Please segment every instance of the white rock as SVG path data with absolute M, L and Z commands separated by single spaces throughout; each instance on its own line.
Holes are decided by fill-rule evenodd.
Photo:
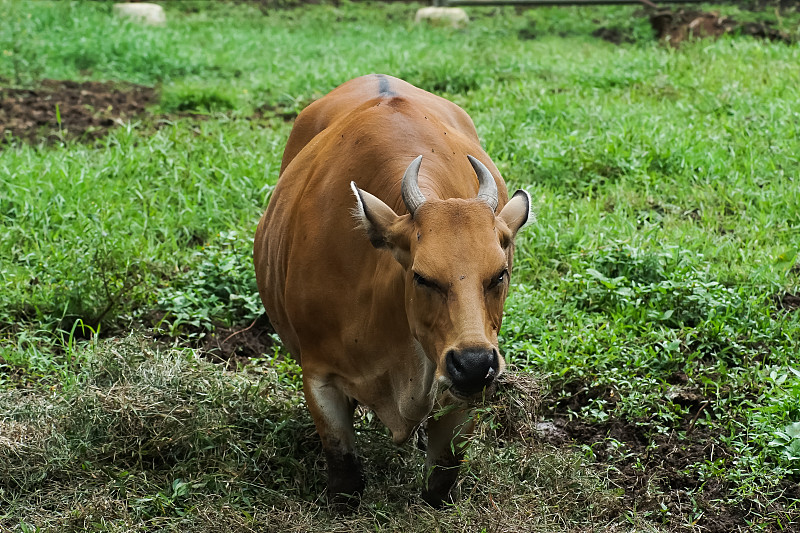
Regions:
M 166 18 L 163 8 L 159 5 L 151 3 L 118 3 L 113 6 L 114 13 L 118 16 L 125 18 L 129 18 L 146 24 L 155 25 L 162 25 L 166 23 Z
M 427 22 L 444 25 L 449 25 L 455 28 L 461 28 L 467 25 L 469 21 L 467 14 L 462 8 L 440 7 L 423 7 L 416 12 L 415 23 Z

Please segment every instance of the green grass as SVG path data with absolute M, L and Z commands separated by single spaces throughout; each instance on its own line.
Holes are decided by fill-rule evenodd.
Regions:
M 633 15 L 639 8 L 472 9 L 466 30 L 413 26 L 414 4 L 353 4 L 313 6 L 265 13 L 253 4 L 167 2 L 168 26 L 153 29 L 112 18 L 110 2 L 0 2 L 0 78 L 6 86 L 35 87 L 40 79 L 114 80 L 159 86 L 161 99 L 148 116 L 123 125 L 95 143 L 26 144 L 11 139 L 0 151 L 0 529 L 71 531 L 308 529 L 450 531 L 690 530 L 731 512 L 743 530 L 790 530 L 800 522 L 794 487 L 800 479 L 799 314 L 779 307 L 780 295 L 800 292 L 797 254 L 800 249 L 800 47 L 736 36 L 683 44 L 677 51 L 654 42 L 646 19 Z M 394 448 L 367 412 L 360 424 L 371 484 L 358 516 L 333 516 L 316 500 L 324 482 L 319 444 L 297 388 L 297 368 L 271 353 L 233 374 L 203 362 L 189 346 L 213 327 L 247 325 L 260 313 L 250 255 L 255 226 L 269 199 L 290 125 L 271 110 L 292 114 L 350 77 L 384 71 L 447 97 L 467 109 L 510 188 L 524 186 L 535 199 L 538 221 L 521 236 L 502 336 L 506 358 L 520 370 L 541 380 L 543 403 L 525 423 L 501 416 L 526 394 L 512 390 L 490 409 L 462 487 L 463 501 L 444 513 L 427 510 L 416 497 L 422 455 L 410 447 Z M 620 428 L 638 433 L 658 455 L 662 436 L 683 450 L 702 437 L 722 451 L 685 466 L 689 479 L 678 506 L 638 444 L 624 439 Z M 602 440 L 550 445 L 534 434 L 535 422 L 566 419 L 598 429 Z M 633 41 L 618 47 L 590 35 L 599 26 L 621 28 Z M 653 471 L 648 490 L 631 499 L 625 476 Z M 798 12 L 785 11 L 778 22 L 783 30 L 800 37 Z M 776 20 L 772 10 L 751 13 L 723 5 L 734 18 Z

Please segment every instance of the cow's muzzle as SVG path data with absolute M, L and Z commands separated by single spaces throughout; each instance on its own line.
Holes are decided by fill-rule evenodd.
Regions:
M 446 367 L 452 383 L 452 390 L 457 396 L 468 397 L 476 395 L 492 384 L 499 371 L 499 357 L 496 349 L 474 348 L 461 350 L 449 350 L 446 355 Z

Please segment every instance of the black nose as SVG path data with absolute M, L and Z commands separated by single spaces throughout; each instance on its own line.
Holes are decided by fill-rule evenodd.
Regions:
M 479 349 L 451 350 L 446 354 L 446 367 L 452 381 L 453 386 L 457 392 L 466 395 L 476 394 L 492 383 L 497 374 L 499 367 L 499 361 L 497 351 L 492 349 L 477 348 Z

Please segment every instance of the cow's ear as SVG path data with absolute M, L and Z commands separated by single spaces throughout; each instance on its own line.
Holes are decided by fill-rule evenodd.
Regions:
M 358 188 L 352 181 L 351 188 L 357 200 L 357 205 L 353 213 L 365 231 L 372 245 L 376 248 L 390 250 L 399 262 L 403 264 L 403 259 L 408 255 L 410 246 L 403 222 L 409 216 L 398 216 L 391 208 L 378 198 L 371 194 Z
M 499 213 L 498 218 L 506 224 L 511 232 L 513 238 L 520 229 L 533 221 L 534 217 L 531 210 L 531 202 L 530 195 L 525 191 L 521 189 L 516 191 L 512 197 Z

